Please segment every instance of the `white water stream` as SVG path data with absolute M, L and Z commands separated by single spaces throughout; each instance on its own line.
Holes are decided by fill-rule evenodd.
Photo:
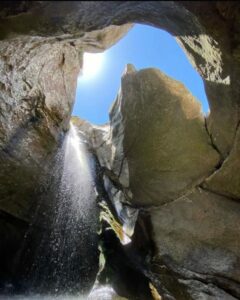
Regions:
M 94 267 L 92 266 L 93 262 L 91 255 L 95 254 L 97 250 L 96 231 L 97 222 L 98 222 L 96 203 L 96 197 L 94 187 L 93 167 L 93 162 L 89 153 L 85 145 L 79 136 L 75 127 L 70 123 L 70 128 L 63 146 L 64 156 L 59 155 L 63 160 L 62 175 L 59 186 L 56 192 L 56 200 L 55 215 L 52 227 L 53 229 L 49 240 L 50 246 L 49 261 L 52 265 L 51 271 L 44 280 L 53 279 L 53 283 L 57 294 L 63 290 L 67 291 L 71 294 L 73 292 L 82 291 L 84 284 L 92 277 Z
M 64 139 L 61 147 L 56 155 L 55 161 L 52 167 L 52 174 L 47 178 L 48 182 L 46 190 L 42 195 L 35 213 L 30 227 L 27 233 L 21 250 L 19 256 L 19 270 L 24 270 L 25 274 L 20 283 L 21 289 L 27 293 L 23 296 L 13 296 L 9 298 L 0 295 L 0 299 L 56 299 L 81 299 L 82 295 L 89 292 L 94 283 L 98 270 L 98 238 L 97 234 L 99 218 L 95 191 L 94 174 L 95 170 L 93 157 L 80 137 L 74 125 L 70 124 L 70 128 Z M 14 289 L 14 284 L 9 283 L 6 287 L 6 295 Z M 43 231 L 41 228 L 39 236 L 39 227 L 44 224 Z M 34 245 L 34 256 L 31 249 L 31 245 Z
M 85 145 L 81 140 L 79 136 L 75 127 L 70 122 L 70 128 L 66 140 L 66 145 L 64 158 L 63 173 L 61 184 L 60 188 L 63 196 L 61 200 L 62 204 L 66 204 L 70 208 L 72 209 L 73 217 L 82 218 L 88 217 L 93 204 L 90 199 L 92 198 L 92 194 L 94 191 L 94 182 L 92 166 L 92 161 L 91 161 Z
M 98 251 L 97 228 L 99 220 L 98 210 L 96 200 L 94 176 L 95 169 L 94 161 L 85 144 L 79 135 L 74 125 L 70 124 L 70 128 L 56 157 L 56 161 L 55 166 L 52 171 L 52 179 L 48 196 L 43 198 L 45 202 L 51 201 L 50 219 L 46 231 L 39 242 L 33 263 L 28 271 L 25 286 L 26 293 L 16 295 L 9 293 L 0 296 L 0 300 L 110 300 L 114 298 L 116 294 L 110 286 L 93 286 L 98 270 Z M 43 206 L 43 211 L 49 212 L 49 208 L 45 208 L 46 203 Z M 28 233 L 31 242 L 31 235 L 35 236 L 34 231 Z M 35 221 L 38 221 L 39 213 L 34 216 Z M 27 252 L 28 248 L 23 248 L 23 253 Z M 9 288 L 11 291 L 11 283 Z

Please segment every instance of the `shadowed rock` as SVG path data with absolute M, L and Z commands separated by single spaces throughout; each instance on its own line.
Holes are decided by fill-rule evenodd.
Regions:
M 203 79 L 210 106 L 210 113 L 205 121 L 200 110 L 200 106 L 182 84 L 153 69 L 137 71 L 129 65 L 122 79 L 122 85 L 110 114 L 110 124 L 95 126 L 82 121 L 80 127 L 95 152 L 105 175 L 113 186 L 114 193 L 108 193 L 112 202 L 121 201 L 120 211 L 136 210 L 144 211 L 152 219 L 153 237 L 148 226 L 146 231 L 156 246 L 156 253 L 140 259 L 149 262 L 140 270 L 153 282 L 163 299 L 230 299 L 239 298 L 239 216 L 238 201 L 240 196 L 239 185 L 239 122 L 240 34 L 239 30 L 240 12 L 238 3 L 230 1 L 197 2 L 183 1 L 83 1 L 27 1 L 6 1 L 0 3 L 0 99 L 0 178 L 1 242 L 0 251 L 4 269 L 1 275 L 1 283 L 11 278 L 14 257 L 41 193 L 40 186 L 48 185 L 54 156 L 68 127 L 74 100 L 77 78 L 82 65 L 82 55 L 84 51 L 97 52 L 105 50 L 119 40 L 131 27 L 131 23 L 147 24 L 166 30 L 173 35 Z M 149 271 L 154 265 L 154 257 L 158 270 L 153 274 Z M 186 286 L 188 296 L 179 296 Z M 136 252 L 140 247 L 140 242 L 134 245 Z M 165 294 L 162 284 L 170 290 Z M 115 195 L 122 195 L 118 200 Z

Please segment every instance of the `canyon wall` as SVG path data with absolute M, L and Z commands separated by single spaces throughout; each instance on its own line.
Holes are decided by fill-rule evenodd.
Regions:
M 12 1 L 1 3 L 0 56 L 0 200 L 0 259 L 3 266 L 0 271 L 1 281 L 11 279 L 14 258 L 21 244 L 36 205 L 41 197 L 41 187 L 47 185 L 53 159 L 64 135 L 68 129 L 75 93 L 77 78 L 82 65 L 82 55 L 84 51 L 101 52 L 115 43 L 136 23 L 151 25 L 165 30 L 173 35 L 203 79 L 210 106 L 210 113 L 205 119 L 200 110 L 200 105 L 182 84 L 170 78 L 155 69 L 135 70 L 134 66 L 128 65 L 122 78 L 121 87 L 110 112 L 110 124 L 101 127 L 75 120 L 77 125 L 86 135 L 102 170 L 102 183 L 116 216 L 128 238 L 132 239 L 132 251 L 141 258 L 141 268 L 136 270 L 144 275 L 157 289 L 163 299 L 238 299 L 240 295 L 239 281 L 240 247 L 239 231 L 240 163 L 239 117 L 240 39 L 239 27 L 240 15 L 239 5 L 235 2 L 143 1 L 116 1 L 102 2 L 98 1 L 74 2 Z M 118 245 L 118 249 L 125 252 L 128 246 Z M 120 242 L 124 244 L 124 237 L 118 233 Z M 153 243 L 152 249 L 148 251 L 149 241 Z M 131 254 L 127 256 L 131 262 Z

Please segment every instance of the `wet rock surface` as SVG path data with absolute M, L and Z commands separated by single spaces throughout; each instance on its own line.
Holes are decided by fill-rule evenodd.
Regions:
M 240 182 L 239 163 L 239 79 L 240 75 L 239 34 L 240 10 L 237 2 L 142 1 L 106 2 L 95 1 L 75 2 L 12 1 L 1 3 L 0 58 L 0 211 L 0 248 L 2 269 L 1 282 L 10 278 L 15 256 L 40 196 L 42 183 L 48 182 L 54 156 L 67 130 L 74 100 L 77 77 L 82 65 L 82 55 L 84 51 L 99 52 L 111 46 L 127 32 L 135 22 L 155 26 L 166 30 L 176 38 L 203 79 L 210 106 L 210 114 L 205 118 L 201 113 L 199 104 L 183 85 L 154 69 L 137 70 L 129 64 L 123 75 L 120 90 L 110 112 L 110 123 L 103 126 L 95 126 L 84 121 L 75 119 L 80 134 L 84 136 L 97 158 L 102 171 L 103 188 L 111 206 L 111 211 L 118 224 L 132 242 L 134 255 L 126 258 L 129 263 L 137 257 L 141 258 L 134 270 L 143 274 L 145 279 L 154 285 L 163 299 L 240 299 L 239 276 L 239 213 Z M 110 265 L 121 264 L 121 259 L 109 255 Z M 141 217 L 144 212 L 151 221 L 152 230 Z M 141 250 L 149 248 L 148 239 L 155 245 L 150 252 Z M 122 286 L 127 287 L 122 271 Z M 117 249 L 126 250 L 121 242 Z M 141 236 L 141 232 L 146 232 L 147 239 Z M 140 219 L 143 225 L 139 227 Z

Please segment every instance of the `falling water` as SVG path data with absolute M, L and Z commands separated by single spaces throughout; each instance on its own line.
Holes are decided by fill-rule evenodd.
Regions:
M 50 187 L 40 203 L 32 225 L 32 231 L 28 233 L 26 240 L 28 241 L 27 245 L 37 244 L 33 262 L 26 271 L 25 284 L 24 289 L 30 291 L 30 299 L 35 299 L 37 293 L 43 296 L 39 297 L 44 300 L 43 295 L 65 295 L 63 299 L 73 299 L 68 295 L 82 295 L 89 291 L 93 284 L 97 272 L 98 264 L 97 238 L 98 214 L 94 184 L 94 161 L 87 149 L 84 143 L 79 136 L 75 127 L 70 123 L 70 128 L 56 157 L 56 161 L 52 173 L 51 182 Z M 46 220 L 44 232 L 39 240 L 36 241 L 36 223 L 42 224 L 39 220 L 44 216 Z M 21 258 L 22 263 L 21 266 L 27 264 L 29 250 L 25 245 L 24 254 Z
M 71 211 L 71 215 L 70 226 L 81 220 L 87 221 L 86 218 L 89 218 L 89 213 L 91 214 L 92 207 L 96 203 L 91 202 L 92 194 L 94 191 L 94 183 L 92 166 L 92 162 L 84 144 L 77 133 L 76 129 L 70 122 L 70 129 L 66 139 L 66 145 L 64 157 L 63 172 L 60 188 L 61 196 L 61 206 L 67 206 Z M 62 218 L 61 213 L 65 213 L 63 208 L 59 214 L 58 218 Z

